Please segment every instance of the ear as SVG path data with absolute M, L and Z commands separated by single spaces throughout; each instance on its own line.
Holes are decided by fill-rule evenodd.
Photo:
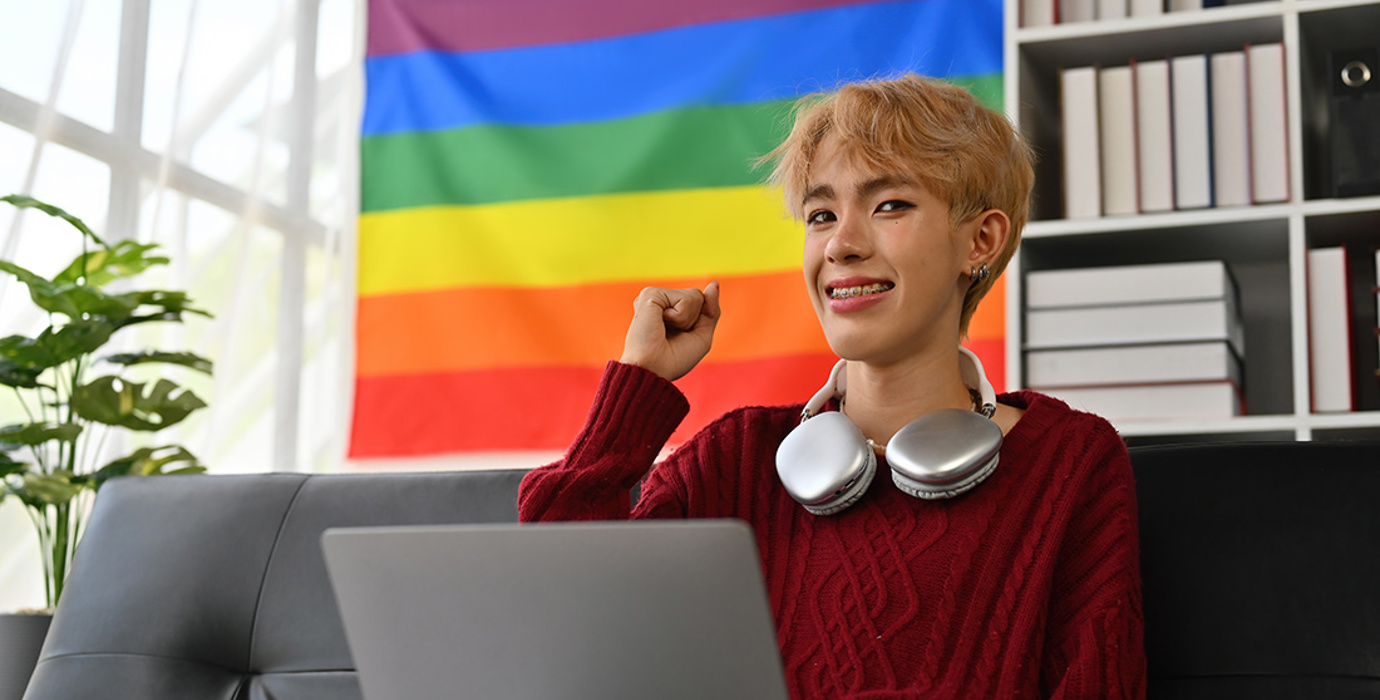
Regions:
M 983 212 L 967 223 L 964 227 L 968 245 L 967 264 L 970 268 L 978 268 L 984 265 L 991 265 L 1005 248 L 1011 233 L 1011 222 L 1006 213 L 997 209 L 990 209 Z

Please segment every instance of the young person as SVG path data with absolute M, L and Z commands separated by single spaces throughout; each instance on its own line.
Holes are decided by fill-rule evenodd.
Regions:
M 1133 476 L 1123 441 L 1106 421 L 1029 390 L 985 397 L 981 366 L 958 346 L 976 306 L 1013 255 L 1027 214 L 1033 174 L 1029 149 L 1005 119 L 959 88 L 916 76 L 850 85 L 803 102 L 790 136 L 769 156 L 791 212 L 805 225 L 805 287 L 831 348 L 844 360 L 802 417 L 802 406 L 740 408 L 718 419 L 654 467 L 654 460 L 689 408 L 673 383 L 706 356 L 720 312 L 718 284 L 683 290 L 648 288 L 639 295 L 621 359 L 608 365 L 585 427 L 562 461 L 530 472 L 522 484 L 518 505 L 523 521 L 734 516 L 750 523 L 756 535 L 788 684 L 793 698 L 1143 698 L 1145 679 Z M 859 464 L 875 454 L 877 479 L 868 482 L 865 466 L 847 465 L 843 476 L 813 461 L 818 454 L 860 451 Z M 933 446 L 957 442 L 956 455 L 934 468 Z M 630 508 L 629 491 L 641 481 L 640 501 Z

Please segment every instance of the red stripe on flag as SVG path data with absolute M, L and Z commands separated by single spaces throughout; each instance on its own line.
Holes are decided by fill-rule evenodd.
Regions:
M 1006 390 L 1006 355 L 1004 338 L 971 338 L 962 344 L 976 354 L 982 363 L 986 376 L 996 392 L 1000 393 Z
M 555 450 L 567 447 L 582 428 L 603 367 L 547 368 L 514 368 L 422 375 L 361 377 L 356 380 L 356 403 L 350 453 L 351 458 L 418 455 L 468 451 L 524 450 Z M 691 412 L 671 441 L 682 442 L 720 415 L 739 406 L 802 403 L 824 382 L 836 358 L 827 354 L 720 363 L 706 362 L 678 383 L 691 402 Z

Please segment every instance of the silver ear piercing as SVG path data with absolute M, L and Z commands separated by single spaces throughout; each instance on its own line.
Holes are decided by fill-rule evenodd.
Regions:
M 971 268 L 969 277 L 972 284 L 978 284 L 988 279 L 990 275 L 990 270 L 987 264 L 983 264 L 980 268 L 972 269 Z

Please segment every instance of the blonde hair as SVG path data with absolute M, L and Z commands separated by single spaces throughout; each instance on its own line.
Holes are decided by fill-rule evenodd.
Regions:
M 826 136 L 836 134 L 845 148 L 865 166 L 881 172 L 897 172 L 917 182 L 950 205 L 950 226 L 955 228 L 992 208 L 1004 212 L 1012 224 L 1007 243 L 989 267 L 991 274 L 966 292 L 960 322 L 960 332 L 965 335 L 972 315 L 1014 254 L 1029 213 L 1029 201 L 1034 178 L 1032 150 L 1003 115 L 986 107 L 962 87 L 912 74 L 900 78 L 852 83 L 836 91 L 805 97 L 797 104 L 794 125 L 788 137 L 761 161 L 776 161 L 768 181 L 783 188 L 787 207 L 797 220 L 803 219 L 803 199 L 812 162 Z

